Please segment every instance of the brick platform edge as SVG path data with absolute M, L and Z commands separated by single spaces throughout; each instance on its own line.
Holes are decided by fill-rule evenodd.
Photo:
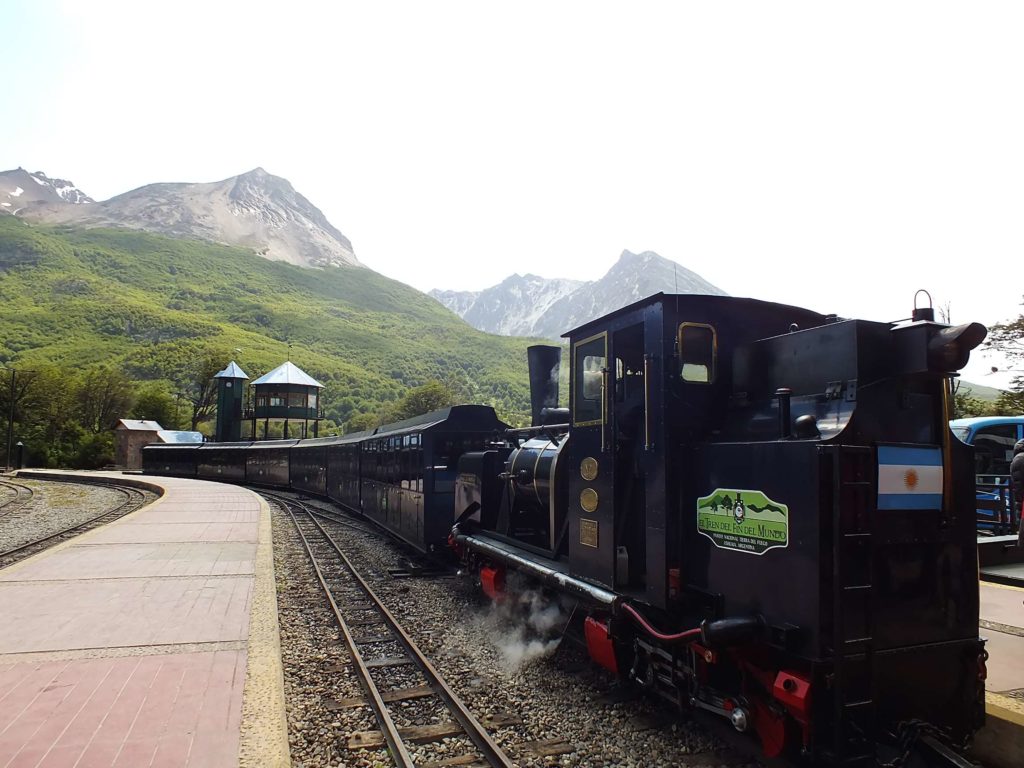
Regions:
M 239 760 L 240 768 L 257 768 L 261 766 L 290 766 L 290 758 L 284 697 L 283 668 L 281 658 L 270 507 L 261 497 L 259 534 L 256 561 L 256 572 L 248 635 L 246 679 L 243 694 L 243 706 Z

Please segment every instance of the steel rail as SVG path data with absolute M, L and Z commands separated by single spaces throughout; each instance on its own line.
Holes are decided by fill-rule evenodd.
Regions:
M 89 483 L 95 485 L 120 492 L 125 496 L 125 500 L 115 507 L 107 510 L 96 516 L 63 529 L 5 551 L 0 552 L 0 569 L 13 564 L 2 562 L 9 558 L 37 546 L 76 532 L 83 532 L 108 517 L 116 519 L 130 511 L 125 508 L 140 500 L 146 499 L 144 493 L 136 489 L 109 484 Z M 24 558 L 18 558 L 15 562 Z
M 310 544 L 295 515 L 292 507 L 300 507 L 299 503 L 276 496 L 270 496 L 282 506 L 291 518 L 319 582 L 329 603 L 358 673 L 361 684 L 369 697 L 370 703 L 390 752 L 397 765 L 403 768 L 414 768 L 414 762 L 399 733 L 397 725 L 392 718 L 357 646 L 347 622 L 343 617 Z M 308 511 L 301 509 L 308 515 Z
M 370 600 L 409 657 L 420 669 L 437 698 L 446 706 L 483 758 L 492 767 L 511 768 L 515 765 L 459 698 L 370 586 L 362 577 L 347 556 L 309 508 L 300 502 L 278 496 L 271 496 L 288 511 L 300 536 L 345 637 L 346 643 L 359 671 L 364 686 L 371 695 L 371 705 L 379 716 L 385 739 L 400 766 L 413 765 L 404 761 L 407 754 L 397 727 L 387 712 L 381 696 L 366 667 L 321 571 L 307 539 L 291 509 L 296 507 L 305 514 L 338 556 L 356 583 Z M 391 745 L 394 739 L 400 748 Z
M 0 511 L 9 507 L 20 506 L 26 503 L 32 499 L 34 495 L 33 489 L 28 486 L 8 480 L 0 480 L 0 487 L 7 488 L 15 491 L 15 496 L 0 502 Z M 21 491 L 26 491 L 28 495 L 23 495 Z

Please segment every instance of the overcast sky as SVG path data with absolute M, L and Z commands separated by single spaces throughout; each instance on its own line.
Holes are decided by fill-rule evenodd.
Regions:
M 928 288 L 938 304 L 951 304 L 954 322 L 995 322 L 1020 315 L 1024 281 L 1024 3 L 790 3 L 414 2 L 404 3 L 48 2 L 0 0 L 6 75 L 0 97 L 0 170 L 19 166 L 72 180 L 98 200 L 156 181 L 213 181 L 260 166 L 288 179 L 349 237 L 364 264 L 419 288 L 480 289 L 516 272 L 589 280 L 604 274 L 623 249 L 655 251 L 688 267 L 729 292 L 876 320 L 906 317 L 916 288 Z

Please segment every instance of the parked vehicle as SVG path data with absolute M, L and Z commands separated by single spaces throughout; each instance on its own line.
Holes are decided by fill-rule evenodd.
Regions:
M 1012 495 L 1009 484 L 1009 469 L 1015 443 L 1024 437 L 1024 415 L 1015 416 L 978 417 L 957 419 L 949 422 L 953 432 L 961 441 L 974 446 L 977 500 L 977 523 L 979 532 L 991 535 L 1011 535 L 1016 533 L 1020 527 L 1021 510 L 1012 503 Z

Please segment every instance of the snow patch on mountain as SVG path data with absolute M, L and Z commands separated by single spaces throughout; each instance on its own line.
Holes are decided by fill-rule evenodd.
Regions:
M 30 173 L 22 168 L 0 172 L 0 207 L 11 209 L 16 199 L 20 206 L 15 212 L 19 212 L 35 206 L 44 206 L 50 204 L 87 204 L 95 201 L 69 181 L 51 178 L 39 171 Z

